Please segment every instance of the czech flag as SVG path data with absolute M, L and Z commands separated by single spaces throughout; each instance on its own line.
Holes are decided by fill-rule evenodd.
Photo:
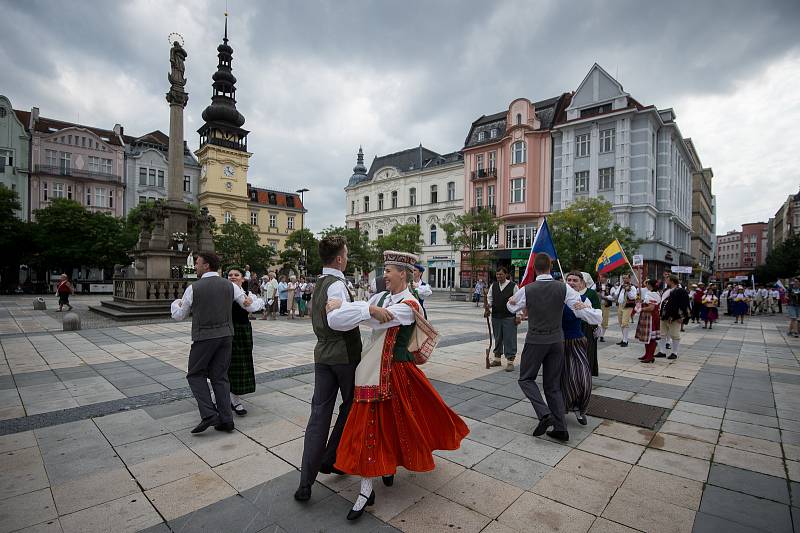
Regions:
M 597 261 L 596 264 L 596 269 L 597 273 L 604 273 L 612 271 L 628 262 L 627 258 L 620 244 L 616 238 L 611 244 L 606 247 L 603 253 Z
M 541 226 L 538 230 L 535 237 L 523 277 L 518 287 L 523 287 L 529 283 L 533 282 L 535 278 L 534 261 L 535 254 L 544 253 L 548 255 L 553 262 L 557 261 L 557 256 L 555 248 L 547 222 L 545 217 Z

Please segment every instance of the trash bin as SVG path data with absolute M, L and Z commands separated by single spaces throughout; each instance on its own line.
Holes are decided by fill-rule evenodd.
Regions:
M 36 310 L 46 310 L 46 303 L 43 297 L 39 297 L 34 299 L 33 304 L 33 309 Z

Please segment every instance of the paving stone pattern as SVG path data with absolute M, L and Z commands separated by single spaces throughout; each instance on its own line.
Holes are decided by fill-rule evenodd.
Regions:
M 516 383 L 520 373 L 483 368 L 484 337 L 481 312 L 468 303 L 453 303 L 435 298 L 425 304 L 446 338 L 424 370 L 442 396 L 467 421 L 471 432 L 459 450 L 436 452 L 436 470 L 425 474 L 399 471 L 393 488 L 376 483 L 376 504 L 355 524 L 343 519 L 359 491 L 358 478 L 320 475 L 308 504 L 293 501 L 313 386 L 310 321 L 254 322 L 258 390 L 245 398 L 249 415 L 236 419 L 236 432 L 189 434 L 199 415 L 186 387 L 184 368 L 189 343 L 188 324 L 167 322 L 117 326 L 66 333 L 24 330 L 48 319 L 21 310 L 25 302 L 0 301 L 0 461 L 0 533 L 7 531 L 246 531 L 250 532 L 367 531 L 441 532 L 616 531 L 793 531 L 800 516 L 800 342 L 787 338 L 784 317 L 757 317 L 738 327 L 725 319 L 711 331 L 688 325 L 679 359 L 640 365 L 641 344 L 618 348 L 613 327 L 600 350 L 601 375 L 594 381 L 593 395 L 660 408 L 665 416 L 651 429 L 593 417 L 585 427 L 568 414 L 569 443 L 530 436 L 537 420 Z M 9 322 L 25 325 L 10 332 Z

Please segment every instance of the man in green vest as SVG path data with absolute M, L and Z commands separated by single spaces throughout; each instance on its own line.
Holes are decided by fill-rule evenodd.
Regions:
M 332 235 L 322 239 L 319 244 L 319 252 L 323 265 L 322 275 L 317 281 L 312 297 L 311 315 L 313 331 L 318 339 L 314 349 L 315 372 L 314 391 L 311 404 L 311 413 L 305 433 L 300 482 L 294 498 L 299 501 L 308 501 L 311 496 L 311 488 L 319 472 L 326 473 L 342 473 L 333 468 L 336 458 L 336 452 L 353 399 L 356 367 L 360 361 L 362 346 L 358 323 L 371 317 L 383 323 L 392 319 L 390 312 L 380 307 L 370 306 L 361 313 L 348 313 L 348 307 L 355 301 L 344 276 L 348 260 L 348 251 L 346 237 L 339 235 Z M 334 428 L 328 436 L 336 400 L 340 392 L 343 399 Z M 326 313 L 326 306 L 329 299 L 337 299 L 344 303 L 339 309 Z

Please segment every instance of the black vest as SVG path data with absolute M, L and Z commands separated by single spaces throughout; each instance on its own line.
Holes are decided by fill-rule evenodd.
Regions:
M 504 289 L 500 291 L 500 284 L 497 282 L 493 283 L 491 287 L 492 295 L 492 307 L 491 316 L 498 319 L 515 317 L 516 316 L 507 309 L 507 303 L 514 293 L 514 289 L 516 286 L 514 282 L 509 281 Z

